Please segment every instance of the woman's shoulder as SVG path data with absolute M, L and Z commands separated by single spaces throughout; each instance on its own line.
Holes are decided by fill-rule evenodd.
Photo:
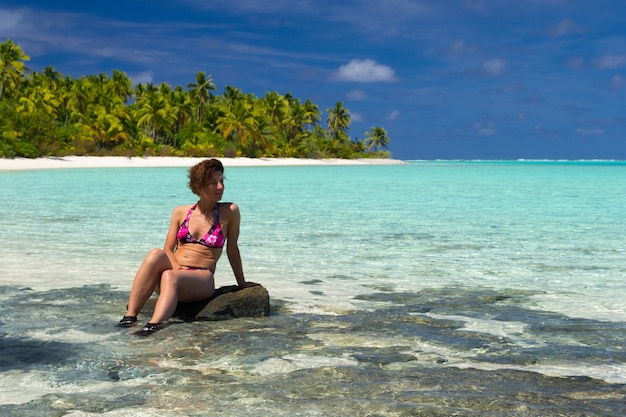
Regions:
M 180 205 L 174 208 L 173 213 L 176 214 L 185 213 L 185 214 L 197 203 L 191 203 L 193 204 Z
M 232 202 L 219 202 L 218 205 L 220 209 L 221 210 L 225 208 L 228 209 L 233 210 L 238 208 L 238 206 L 236 203 Z
M 219 202 L 218 205 L 220 211 L 220 215 L 226 214 L 225 215 L 229 216 L 233 213 L 237 213 L 239 212 L 239 208 L 237 204 L 233 202 Z
M 186 204 L 177 206 L 175 209 L 176 210 L 188 210 L 197 205 L 197 203 L 193 203 L 189 204 Z

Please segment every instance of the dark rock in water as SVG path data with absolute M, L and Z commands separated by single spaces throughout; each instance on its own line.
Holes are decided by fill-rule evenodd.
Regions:
M 210 298 L 198 302 L 188 303 L 179 303 L 174 316 L 186 320 L 196 319 L 215 320 L 224 320 L 233 318 L 248 317 L 258 317 L 269 316 L 270 312 L 270 301 L 268 292 L 262 285 L 241 289 L 235 285 L 233 286 L 227 286 L 218 288 Z

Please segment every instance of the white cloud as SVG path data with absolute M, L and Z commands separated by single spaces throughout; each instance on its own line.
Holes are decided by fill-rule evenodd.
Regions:
M 485 77 L 483 76 L 492 77 L 496 77 L 505 74 L 507 65 L 507 61 L 503 59 L 499 58 L 495 58 L 487 60 L 481 62 L 479 67 L 476 67 L 465 71 L 465 75 L 476 77 L 474 76 Z
M 596 68 L 601 70 L 608 69 L 612 69 L 621 68 L 626 66 L 626 55 L 608 55 L 608 54 L 599 59 L 593 61 Z
M 366 93 L 362 90 L 351 90 L 346 93 L 346 98 L 347 100 L 356 101 L 363 101 L 367 99 L 367 97 Z
M 134 85 L 139 84 L 143 84 L 152 83 L 153 81 L 153 71 L 149 70 L 151 71 L 145 71 L 130 77 Z
M 589 129 L 577 128 L 576 131 L 579 134 L 584 136 L 595 135 L 602 135 L 605 133 L 603 129 Z
M 571 68 L 572 69 L 580 69 L 584 67 L 585 65 L 585 60 L 581 57 L 573 57 L 568 59 L 566 63 L 567 67 Z
M 364 116 L 359 113 L 355 112 L 351 112 L 350 115 L 351 121 L 354 122 L 360 122 L 364 121 Z
M 579 34 L 587 32 L 584 28 L 572 20 L 568 19 L 564 19 L 555 25 L 548 28 L 547 31 L 549 35 L 555 37 L 559 37 L 566 36 L 572 34 Z
M 389 121 L 393 121 L 398 119 L 400 115 L 400 113 L 398 110 L 394 110 L 385 116 L 385 120 Z
M 354 59 L 347 64 L 340 66 L 334 78 L 341 81 L 362 82 L 366 83 L 373 82 L 390 82 L 395 80 L 395 72 L 391 67 L 377 63 L 376 61 L 369 59 L 362 60 Z
M 465 41 L 461 40 L 457 40 L 453 42 L 446 48 L 445 52 L 449 55 L 457 55 L 472 52 L 474 48 L 472 48 L 467 45 Z
M 619 90 L 625 88 L 626 88 L 626 78 L 620 75 L 616 75 L 611 78 L 611 79 L 609 83 L 609 88 L 613 90 Z
M 493 59 L 482 62 L 482 67 L 483 73 L 488 76 L 497 76 L 501 75 L 505 72 L 506 68 L 506 61 L 502 59 L 498 58 Z
M 23 19 L 22 18 L 22 13 L 17 11 L 10 10 L 4 9 L 0 9 L 0 34 L 4 34 L 6 31 L 10 31 L 14 29 L 18 28 Z
M 475 122 L 477 123 L 474 123 L 474 128 L 476 132 L 480 135 L 489 136 L 494 135 L 496 132 L 495 127 L 495 123 L 491 122 L 484 124 L 479 122 Z

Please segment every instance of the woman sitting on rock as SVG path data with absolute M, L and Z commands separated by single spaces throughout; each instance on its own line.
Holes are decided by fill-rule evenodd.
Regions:
M 194 204 L 176 207 L 171 216 L 170 224 L 163 249 L 152 249 L 147 255 L 136 274 L 132 285 L 126 313 L 117 325 L 121 327 L 130 327 L 136 325 L 138 315 L 153 292 L 159 293 L 151 320 L 135 335 L 147 336 L 160 329 L 161 325 L 173 315 L 179 302 L 194 302 L 209 298 L 215 291 L 214 272 L 224 246 L 235 277 L 240 288 L 254 286 L 259 284 L 245 281 L 238 243 L 240 228 L 240 214 L 238 206 L 234 203 L 220 203 L 224 190 L 224 167 L 219 160 L 209 159 L 195 165 L 189 169 L 189 185 L 193 193 L 199 197 L 199 201 Z

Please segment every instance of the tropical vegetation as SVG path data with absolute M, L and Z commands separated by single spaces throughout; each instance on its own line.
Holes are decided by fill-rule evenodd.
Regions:
M 287 93 L 267 92 L 261 98 L 232 86 L 226 86 L 221 94 L 216 94 L 216 86 L 210 75 L 200 71 L 186 87 L 147 83 L 134 84 L 124 72 L 114 69 L 110 75 L 103 73 L 75 78 L 62 75 L 49 65 L 42 72 L 30 71 L 24 63 L 30 59 L 19 46 L 8 40 L 0 45 L 0 158 L 78 155 L 171 156 L 218 156 L 325 158 L 389 157 L 387 132 L 381 127 L 372 127 L 363 140 L 351 138 L 348 133 L 351 119 L 349 110 L 340 102 L 326 110 L 325 121 L 322 111 L 310 100 L 303 101 Z

